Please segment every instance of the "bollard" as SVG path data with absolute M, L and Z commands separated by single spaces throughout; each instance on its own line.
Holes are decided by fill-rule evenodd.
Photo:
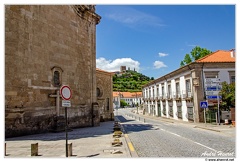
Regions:
M 38 156 L 38 143 L 34 143 L 36 144 L 31 144 L 31 156 Z
M 139 116 L 139 120 L 140 122 L 140 118 Z
M 145 122 L 145 117 L 144 119 L 144 124 Z
M 7 156 L 6 151 L 6 142 L 5 145 L 5 156 Z
M 71 143 L 69 144 L 68 145 L 68 156 L 72 156 L 72 143 Z

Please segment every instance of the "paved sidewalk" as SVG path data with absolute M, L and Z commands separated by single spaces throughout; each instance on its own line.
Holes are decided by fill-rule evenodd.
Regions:
M 119 147 L 113 147 L 112 143 L 114 139 L 113 136 L 113 121 L 107 122 L 101 122 L 99 127 L 88 127 L 84 128 L 74 129 L 70 132 L 68 132 L 68 144 L 72 143 L 72 156 L 67 158 L 86 158 L 90 157 L 101 158 L 127 158 L 131 157 L 131 156 L 124 134 L 119 140 L 124 144 Z M 6 154 L 5 158 L 26 157 L 36 158 L 47 157 L 59 157 L 66 158 L 66 132 L 60 132 L 58 133 L 50 133 L 31 135 L 19 137 L 9 138 L 5 139 L 6 147 Z M 38 156 L 31 156 L 31 144 L 35 144 L 33 143 L 38 143 Z M 122 152 L 122 154 L 113 154 L 113 152 L 118 150 Z
M 229 124 L 230 125 L 224 125 L 226 124 L 222 123 L 219 125 L 215 123 L 198 123 L 190 122 L 179 120 L 172 119 L 164 117 L 159 117 L 147 115 L 148 114 L 143 115 L 141 110 L 138 111 L 138 115 L 136 109 L 133 109 L 130 114 L 135 115 L 133 116 L 132 116 L 134 119 L 136 115 L 136 120 L 139 120 L 139 116 L 141 121 L 142 120 L 143 122 L 144 118 L 146 123 L 148 119 L 152 120 L 156 120 L 166 122 L 177 124 L 185 125 L 186 126 L 190 126 L 194 128 L 203 129 L 211 131 L 213 131 L 221 133 L 225 135 L 232 136 L 236 136 L 236 131 L 235 127 Z M 131 115 L 129 116 L 131 117 Z

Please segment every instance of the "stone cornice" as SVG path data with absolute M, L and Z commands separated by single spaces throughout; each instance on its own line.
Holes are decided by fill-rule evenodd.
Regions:
M 95 13 L 95 5 L 74 5 L 72 6 L 75 11 L 76 11 L 77 15 L 85 19 L 90 22 L 95 22 L 97 24 L 100 22 L 101 16 L 99 16 L 99 15 Z

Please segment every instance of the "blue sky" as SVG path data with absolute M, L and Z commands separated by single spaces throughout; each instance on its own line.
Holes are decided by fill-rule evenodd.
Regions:
M 180 61 L 183 60 L 186 53 L 190 53 L 195 46 L 206 48 L 212 51 L 221 50 L 229 50 L 235 47 L 235 5 L 105 5 L 96 5 L 96 13 L 102 17 L 100 22 L 97 26 L 96 55 L 97 59 L 97 67 L 104 70 L 111 71 L 119 70 L 120 65 L 133 68 L 147 76 L 157 78 L 161 76 L 177 69 L 180 67 Z

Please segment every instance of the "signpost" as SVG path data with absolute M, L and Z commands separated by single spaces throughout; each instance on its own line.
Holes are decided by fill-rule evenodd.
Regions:
M 60 89 L 60 94 L 63 100 L 62 101 L 62 106 L 65 107 L 65 125 L 66 141 L 66 157 L 68 157 L 68 129 L 67 131 L 68 127 L 67 112 L 67 107 L 71 107 L 71 104 L 70 99 L 72 95 L 71 90 L 69 86 L 63 85 Z
M 209 99 L 217 99 L 218 103 L 218 122 L 220 126 L 220 115 L 219 104 L 219 100 L 221 97 L 220 95 L 219 97 L 219 93 L 221 89 L 221 87 L 220 78 L 216 78 L 218 77 L 214 78 L 205 78 L 205 90 L 206 98 Z
M 204 115 L 205 127 L 206 125 L 206 113 L 205 109 L 208 108 L 208 102 L 206 101 L 201 101 L 200 103 L 200 107 L 203 108 L 204 108 Z

